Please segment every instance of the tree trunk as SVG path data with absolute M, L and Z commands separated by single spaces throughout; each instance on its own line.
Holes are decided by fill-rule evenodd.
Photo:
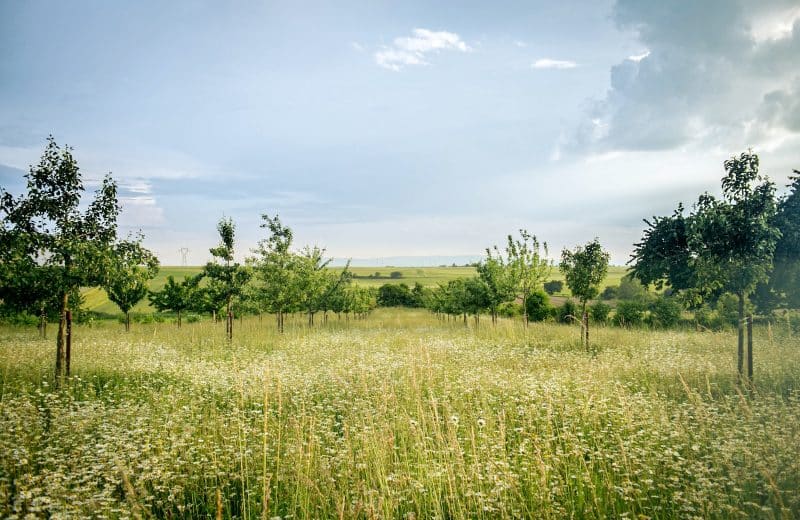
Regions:
M 125 316 L 125 326 L 126 332 L 129 332 L 130 330 L 130 312 L 128 311 L 126 311 Z
M 66 356 L 65 364 L 66 374 L 68 378 L 70 375 L 71 354 L 72 324 L 72 311 L 67 309 L 66 314 Z
M 59 326 L 57 337 L 57 345 L 55 375 L 57 384 L 62 375 L 62 370 L 65 355 L 64 351 L 66 332 L 66 315 L 68 303 L 68 293 L 64 292 L 62 296 L 62 306 L 60 315 Z
M 228 295 L 226 302 L 226 335 L 229 340 L 233 338 L 233 320 L 231 306 L 231 299 Z
M 738 294 L 738 335 L 737 358 L 737 366 L 739 378 L 742 378 L 744 370 L 743 364 L 744 358 L 744 294 Z
M 47 318 L 45 310 L 43 306 L 42 306 L 40 314 L 40 334 L 43 339 L 46 339 L 46 334 Z
M 747 318 L 747 373 L 749 382 L 752 386 L 753 380 L 753 319 L 752 315 L 748 315 Z
M 180 310 L 178 310 L 178 320 L 177 322 L 178 328 L 181 328 L 182 322 L 181 320 L 182 316 L 182 311 Z
M 523 322 L 526 329 L 528 326 L 527 302 L 527 294 L 523 292 Z
M 589 348 L 589 318 L 588 314 L 585 310 L 583 313 L 584 332 L 585 338 L 585 347 L 588 352 Z
M 589 345 L 588 340 L 589 336 L 588 327 L 588 314 L 586 310 L 586 302 L 583 302 L 582 307 L 581 332 L 581 337 L 582 343 L 588 351 Z

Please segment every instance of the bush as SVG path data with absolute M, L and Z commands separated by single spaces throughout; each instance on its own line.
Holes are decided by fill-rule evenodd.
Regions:
M 396 284 L 387 283 L 381 286 L 378 291 L 377 302 L 378 306 L 385 307 L 401 306 L 408 307 L 416 307 L 415 302 L 409 286 L 404 283 Z
M 555 317 L 558 322 L 563 323 L 571 323 L 577 320 L 580 321 L 579 310 L 577 306 L 573 300 L 567 299 L 558 310 Z
M 694 310 L 694 318 L 697 324 L 705 328 L 710 328 L 714 327 L 714 323 L 716 319 L 716 314 L 705 304 L 698 308 Z
M 618 294 L 618 286 L 607 286 L 600 295 L 600 298 L 604 300 L 612 300 L 617 298 Z
M 617 325 L 624 326 L 629 326 L 641 324 L 644 318 L 645 306 L 641 302 L 624 300 L 626 301 L 619 301 L 617 305 L 614 320 Z
M 40 322 L 40 317 L 30 314 L 27 311 L 16 313 L 11 313 L 2 317 L 2 322 L 10 325 L 19 326 L 37 326 Z
M 738 313 L 738 298 L 734 295 L 730 293 L 724 293 L 717 301 L 716 305 L 717 321 L 717 325 L 721 327 L 728 326 L 738 327 L 739 318 Z M 745 305 L 745 314 L 752 311 L 752 307 L 746 300 Z
M 617 292 L 617 298 L 623 300 L 646 300 L 648 295 L 644 288 L 638 279 L 625 276 L 621 280 Z
M 675 299 L 659 296 L 650 304 L 650 321 L 653 326 L 660 327 L 673 327 L 679 323 L 682 309 L 680 305 Z
M 392 271 L 389 276 L 392 279 L 399 279 L 403 277 L 403 276 L 402 272 L 398 271 Z
M 516 303 L 512 302 L 506 302 L 498 305 L 498 315 L 504 317 L 513 318 L 518 317 L 522 315 L 522 308 L 521 304 Z
M 529 295 L 526 301 L 527 307 L 528 321 L 545 321 L 551 314 L 551 306 L 549 302 L 549 298 L 547 293 L 543 291 L 535 291 Z
M 611 306 L 602 302 L 597 302 L 589 307 L 589 313 L 592 321 L 599 323 L 607 323 L 611 310 Z
M 547 294 L 552 295 L 556 293 L 561 292 L 563 288 L 563 281 L 559 280 L 551 280 L 544 283 L 543 286 L 544 290 Z

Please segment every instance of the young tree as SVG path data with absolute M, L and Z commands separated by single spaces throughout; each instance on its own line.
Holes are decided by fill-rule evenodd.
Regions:
M 650 220 L 644 220 L 648 227 L 644 232 L 642 240 L 634 245 L 634 251 L 628 264 L 631 264 L 630 275 L 646 286 L 652 284 L 659 290 L 666 285 L 678 291 L 689 289 L 695 286 L 694 270 L 691 264 L 692 257 L 689 248 L 689 229 L 691 225 L 691 217 L 687 219 L 683 214 L 683 206 L 679 205 L 673 215 L 666 217 L 654 217 Z
M 296 258 L 297 290 L 299 297 L 299 306 L 307 313 L 309 326 L 314 326 L 314 315 L 321 309 L 323 300 L 330 289 L 329 271 L 326 269 L 331 259 L 324 260 L 324 249 L 316 247 L 305 247 Z
M 582 324 L 581 339 L 586 348 L 589 349 L 589 327 L 586 307 L 589 300 L 596 297 L 599 293 L 599 286 L 607 274 L 609 259 L 609 254 L 603 250 L 597 238 L 583 246 L 577 246 L 573 252 L 567 249 L 562 250 L 560 269 L 564 275 L 568 286 L 573 295 L 579 299 L 582 307 Z
M 759 160 L 757 155 L 749 151 L 724 162 L 726 173 L 722 180 L 723 199 L 717 199 L 707 193 L 701 196 L 693 215 L 689 236 L 689 248 L 693 254 L 693 262 L 700 289 L 706 292 L 721 290 L 735 294 L 738 300 L 739 326 L 737 357 L 737 368 L 741 377 L 744 370 L 744 313 L 745 301 L 753 291 L 758 283 L 766 280 L 772 268 L 776 245 L 780 237 L 780 231 L 774 222 L 776 211 L 774 183 L 759 174 Z M 748 351 L 748 377 L 752 377 L 752 351 Z
M 497 323 L 498 308 L 501 304 L 514 299 L 515 295 L 515 285 L 510 272 L 505 263 L 497 247 L 486 248 L 486 259 L 478 263 L 476 267 L 479 277 L 486 286 L 487 307 L 490 313 L 493 325 Z
M 250 279 L 251 273 L 247 268 L 234 261 L 235 226 L 232 220 L 223 218 L 219 222 L 217 226 L 221 241 L 217 247 L 209 249 L 215 260 L 206 264 L 203 270 L 203 275 L 209 279 L 208 289 L 214 300 L 224 303 L 226 310 L 226 335 L 230 341 L 233 337 L 233 326 L 232 303 L 234 298 L 241 297 L 245 286 Z
M 167 279 L 165 286 L 159 291 L 150 291 L 149 296 L 150 302 L 159 312 L 172 311 L 177 313 L 177 326 L 180 328 L 182 324 L 182 313 L 187 310 L 192 308 L 194 299 L 201 279 L 201 275 L 190 277 L 186 276 L 182 282 L 176 282 L 171 274 Z
M 722 198 L 718 199 L 708 194 L 701 195 L 691 215 L 684 219 L 680 207 L 672 217 L 656 218 L 645 233 L 643 240 L 634 247 L 632 274 L 646 284 L 663 280 L 681 293 L 684 300 L 696 305 L 709 298 L 724 292 L 734 293 L 738 301 L 739 327 L 737 368 L 741 377 L 744 370 L 744 314 L 745 302 L 759 284 L 768 280 L 782 229 L 776 216 L 775 186 L 769 179 L 759 174 L 759 158 L 751 150 L 725 161 L 724 166 L 726 174 L 722 179 Z M 752 376 L 752 351 L 748 350 L 748 375 Z M 784 202 L 788 206 L 781 206 L 791 213 L 791 194 Z M 793 246 L 790 241 L 785 244 L 789 252 Z M 791 224 L 784 229 L 791 231 Z
M 552 270 L 552 262 L 547 258 L 548 252 L 547 243 L 540 243 L 535 235 L 531 235 L 526 229 L 520 229 L 520 239 L 515 239 L 509 234 L 506 252 L 507 258 L 505 262 L 506 267 L 509 271 L 510 280 L 516 294 L 522 298 L 523 320 L 526 328 L 528 324 L 527 299 L 531 292 L 541 287 L 544 281 L 550 274 Z
M 36 287 L 41 275 L 47 276 L 46 284 L 37 286 L 57 294 L 61 314 L 56 344 L 56 381 L 70 372 L 71 342 L 71 324 L 70 295 L 76 295 L 81 287 L 102 285 L 108 276 L 112 247 L 116 240 L 117 218 L 120 211 L 115 182 L 109 174 L 103 180 L 93 199 L 83 211 L 81 205 L 84 188 L 81 173 L 69 147 L 59 147 L 51 135 L 39 163 L 31 168 L 27 176 L 27 193 L 16 198 L 2 189 L 0 195 L 0 210 L 4 215 L 2 221 L 3 228 L 1 249 L 11 246 L 12 252 L 4 255 L 3 261 L 12 260 L 3 270 L 24 273 L 16 282 Z
M 110 275 L 104 286 L 110 300 L 118 306 L 125 316 L 125 325 L 126 331 L 130 331 L 130 309 L 145 297 L 148 292 L 148 281 L 157 275 L 159 264 L 157 258 L 149 251 L 141 246 L 142 237 L 140 235 L 137 239 L 120 242 L 114 248 L 112 265 Z
M 774 257 L 774 267 L 768 281 L 759 284 L 752 298 L 761 311 L 770 311 L 776 307 L 796 309 L 800 307 L 800 293 L 797 289 L 800 285 L 800 171 L 794 170 L 794 176 L 790 177 L 789 193 L 779 199 L 774 225 L 779 229 L 781 236 L 776 245 Z
M 296 255 L 292 253 L 291 249 L 293 234 L 290 228 L 282 224 L 278 216 L 272 217 L 263 213 L 261 227 L 269 230 L 270 235 L 265 239 L 261 240 L 253 251 L 257 256 L 249 260 L 254 267 L 257 284 L 256 293 L 263 306 L 267 311 L 275 314 L 278 330 L 282 333 L 284 329 L 284 319 L 285 313 L 291 310 L 298 300 L 298 284 L 296 279 L 297 269 Z

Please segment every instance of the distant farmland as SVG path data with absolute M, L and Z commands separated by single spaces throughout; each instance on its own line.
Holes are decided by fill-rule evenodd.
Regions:
M 349 269 L 355 275 L 354 283 L 365 286 L 378 287 L 386 283 L 404 283 L 412 287 L 417 282 L 427 287 L 433 287 L 458 278 L 466 278 L 476 275 L 475 267 L 400 267 L 382 266 L 380 267 L 353 267 Z M 109 301 L 104 290 L 97 288 L 84 290 L 84 308 L 91 311 L 110 314 L 115 314 L 120 312 L 116 305 Z M 202 266 L 162 266 L 157 276 L 150 283 L 150 290 L 159 290 L 165 285 L 168 276 L 172 275 L 178 280 L 201 273 Z M 604 282 L 604 287 L 618 285 L 626 270 L 625 266 L 610 266 L 607 278 Z M 154 312 L 146 298 L 131 310 L 135 313 L 145 313 Z M 564 280 L 561 274 L 555 266 L 549 279 Z M 566 287 L 558 296 L 570 296 Z M 402 274 L 398 279 L 390 276 L 394 271 Z M 331 269 L 341 270 L 340 266 Z

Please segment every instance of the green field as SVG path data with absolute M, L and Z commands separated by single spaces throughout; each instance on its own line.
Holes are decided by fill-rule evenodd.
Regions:
M 380 267 L 354 267 L 350 269 L 356 276 L 354 282 L 361 285 L 377 287 L 386 283 L 404 283 L 412 286 L 417 282 L 427 287 L 434 287 L 438 284 L 444 284 L 453 279 L 470 277 L 476 275 L 474 267 L 416 267 L 408 268 Z M 83 307 L 88 310 L 109 314 L 116 314 L 120 312 L 116 305 L 109 301 L 105 292 L 98 288 L 83 290 L 84 303 Z M 157 277 L 153 279 L 150 285 L 151 290 L 158 290 L 165 284 L 167 277 L 172 274 L 178 281 L 184 277 L 198 274 L 202 268 L 198 266 L 181 267 L 171 266 L 162 266 Z M 602 286 L 617 285 L 626 272 L 626 268 L 622 266 L 610 266 L 608 275 Z M 133 313 L 145 313 L 154 311 L 146 298 L 134 307 Z M 558 269 L 554 268 L 549 279 L 563 280 L 563 276 Z M 401 273 L 401 278 L 389 278 L 393 270 Z M 565 288 L 558 296 L 569 296 L 569 291 Z M 381 278 L 369 278 L 376 273 L 380 273 Z
M 276 334 L 272 319 L 245 318 L 231 343 L 225 342 L 223 324 L 135 324 L 130 334 L 111 321 L 75 326 L 72 378 L 57 390 L 52 385 L 54 339 L 40 340 L 33 328 L 0 327 L 0 518 L 392 518 L 396 519 L 519 518 L 798 518 L 800 511 L 800 339 L 785 328 L 756 329 L 755 391 L 737 386 L 734 334 L 595 328 L 593 354 L 581 350 L 576 327 L 536 323 L 525 331 L 517 320 L 471 328 L 438 320 L 422 310 L 380 309 L 366 320 L 336 321 L 309 330 L 301 317 L 290 319 L 286 335 Z

